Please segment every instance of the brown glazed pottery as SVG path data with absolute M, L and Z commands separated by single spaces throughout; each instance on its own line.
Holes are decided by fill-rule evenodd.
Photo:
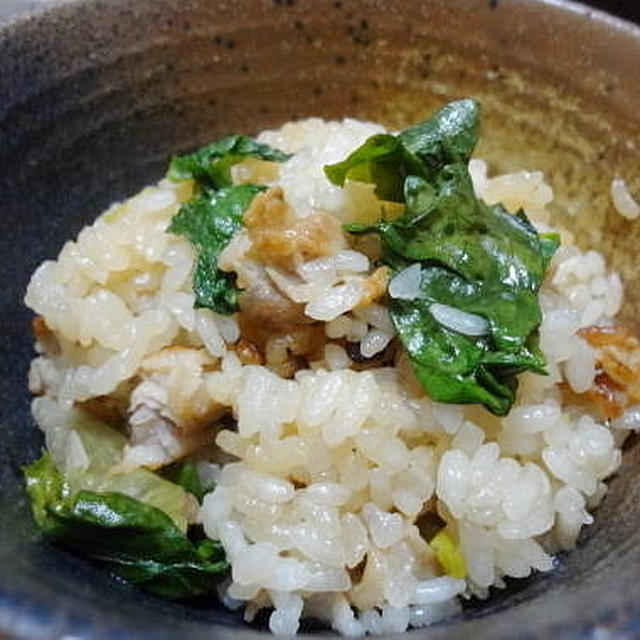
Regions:
M 614 213 L 607 192 L 612 179 L 619 176 L 640 197 L 640 29 L 579 4 L 552 0 L 78 0 L 57 2 L 0 26 L 0 300 L 0 367 L 0 633 L 31 639 L 65 638 L 170 640 L 243 639 L 265 637 L 264 627 L 244 625 L 242 617 L 211 602 L 170 605 L 114 581 L 86 561 L 41 542 L 33 526 L 19 468 L 37 456 L 43 443 L 29 416 L 26 371 L 32 353 L 28 314 L 20 303 L 30 272 L 111 202 L 160 177 L 169 155 L 228 133 L 252 133 L 290 119 L 310 116 L 371 118 L 396 128 L 424 118 L 446 100 L 470 95 L 481 101 L 484 112 L 483 139 L 477 154 L 489 160 L 495 170 L 528 168 L 545 170 L 557 196 L 556 217 L 573 230 L 582 246 L 599 246 L 627 283 L 623 319 L 640 331 L 639 226 Z M 526 638 L 640 638 L 640 445 L 633 437 L 594 524 L 586 529 L 576 552 L 558 557 L 556 571 L 514 582 L 485 602 L 470 602 L 460 617 L 408 635 L 435 639 Z

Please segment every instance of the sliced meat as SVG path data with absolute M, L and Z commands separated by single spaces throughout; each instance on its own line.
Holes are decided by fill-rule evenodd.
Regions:
M 121 469 L 140 467 L 158 468 L 183 457 L 192 451 L 212 442 L 214 437 L 211 426 L 229 410 L 214 402 L 206 391 L 204 373 L 215 363 L 205 350 L 182 347 L 169 347 L 151 355 L 143 360 L 140 370 L 140 382 L 131 394 L 129 412 L 130 440 L 124 452 Z

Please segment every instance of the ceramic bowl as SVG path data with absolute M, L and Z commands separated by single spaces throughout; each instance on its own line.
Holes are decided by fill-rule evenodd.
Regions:
M 546 172 L 556 192 L 559 214 L 583 245 L 597 245 L 627 282 L 623 319 L 637 328 L 640 294 L 636 272 L 640 225 L 623 219 L 611 209 L 607 190 L 613 177 L 624 177 L 635 194 L 640 193 L 640 117 L 640 29 L 579 5 L 559 0 L 175 0 L 81 0 L 60 2 L 29 17 L 12 20 L 0 30 L 0 327 L 0 633 L 31 639 L 58 638 L 192 640 L 265 638 L 265 629 L 245 626 L 239 613 L 228 612 L 211 602 L 184 605 L 161 602 L 115 582 L 83 560 L 41 542 L 33 526 L 19 468 L 37 456 L 43 443 L 29 416 L 26 372 L 31 353 L 29 316 L 20 301 L 30 272 L 111 202 L 160 177 L 169 155 L 231 132 L 255 132 L 292 118 L 312 116 L 373 118 L 395 128 L 423 118 L 446 100 L 472 95 L 484 104 L 484 135 L 479 153 L 499 169 L 537 168 Z M 514 583 L 485 602 L 470 603 L 460 617 L 410 636 L 436 638 L 639 638 L 640 634 L 640 447 L 633 437 L 594 524 L 586 529 L 575 552 L 559 557 L 556 571 Z

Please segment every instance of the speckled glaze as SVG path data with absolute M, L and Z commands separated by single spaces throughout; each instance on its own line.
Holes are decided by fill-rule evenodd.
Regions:
M 115 582 L 82 560 L 41 542 L 33 528 L 19 468 L 38 455 L 42 442 L 28 415 L 26 372 L 31 352 L 28 317 L 20 302 L 30 272 L 109 203 L 160 177 L 168 155 L 230 132 L 253 132 L 291 118 L 308 116 L 378 118 L 394 128 L 424 117 L 445 100 L 470 95 L 482 100 L 485 116 L 481 154 L 499 168 L 539 168 L 548 172 L 568 224 L 583 244 L 597 243 L 628 282 L 624 318 L 638 328 L 640 304 L 636 257 L 640 239 L 640 224 L 623 220 L 612 211 L 607 196 L 610 179 L 621 175 L 639 195 L 640 106 L 640 30 L 572 3 L 526 0 L 169 0 L 54 1 L 55 7 L 8 23 L 0 31 L 0 368 L 0 634 L 32 639 L 58 638 L 192 640 L 264 638 L 263 629 L 243 625 L 240 614 L 224 611 L 211 601 L 186 606 L 161 602 Z M 559 558 L 556 572 L 516 582 L 486 603 L 472 603 L 460 618 L 408 635 L 435 639 L 526 638 L 583 638 L 624 640 L 640 636 L 640 445 L 633 438 L 594 525 L 586 530 L 577 552 Z

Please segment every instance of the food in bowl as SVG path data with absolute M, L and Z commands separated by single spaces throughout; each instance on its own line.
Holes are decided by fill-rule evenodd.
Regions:
M 32 275 L 25 301 L 37 314 L 33 324 L 38 354 L 29 373 L 34 416 L 46 439 L 46 453 L 25 471 L 35 518 L 47 537 L 102 564 L 115 575 L 168 599 L 214 594 L 251 621 L 261 609 L 270 609 L 269 628 L 278 635 L 294 635 L 302 618 L 317 618 L 344 635 L 400 632 L 456 614 L 461 598 L 484 597 L 506 580 L 553 569 L 555 552 L 574 547 L 579 533 L 606 492 L 605 480 L 619 467 L 623 438 L 640 424 L 640 342 L 614 321 L 623 297 L 622 283 L 596 250 L 579 250 L 568 231 L 553 227 L 548 208 L 554 196 L 541 173 L 523 171 L 489 178 L 485 162 L 471 157 L 478 137 L 479 107 L 472 99 L 447 104 L 430 119 L 395 135 L 370 122 L 302 120 L 252 138 L 236 134 L 172 160 L 166 179 L 107 211 Z

